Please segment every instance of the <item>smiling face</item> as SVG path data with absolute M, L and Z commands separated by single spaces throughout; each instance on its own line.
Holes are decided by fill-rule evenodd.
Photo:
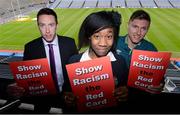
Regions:
M 104 29 L 103 29 L 100 31 L 93 34 L 90 38 L 90 49 L 89 56 L 93 59 L 99 57 L 106 56 L 110 50 L 113 44 L 114 40 L 114 35 L 113 28 L 106 28 Z
M 52 15 L 40 15 L 38 18 L 38 23 L 39 29 L 41 33 L 42 37 L 43 35 L 43 39 L 44 39 L 48 42 L 52 42 L 54 39 L 56 34 L 57 24 L 55 20 L 55 17 Z
M 149 21 L 142 19 L 133 19 L 135 20 L 130 20 L 128 24 L 128 45 L 130 48 L 134 48 L 144 37 L 148 31 L 149 25 L 150 25 Z

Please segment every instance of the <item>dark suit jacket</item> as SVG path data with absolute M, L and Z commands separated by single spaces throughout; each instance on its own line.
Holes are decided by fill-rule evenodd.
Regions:
M 68 80 L 67 72 L 65 66 L 68 62 L 68 59 L 73 55 L 78 53 L 75 43 L 74 39 L 68 37 L 62 36 L 58 36 L 58 41 L 61 58 L 62 65 L 62 69 L 64 78 L 63 91 L 70 88 L 70 84 L 66 84 L 66 83 Z M 46 96 L 41 96 L 30 98 L 25 98 L 21 100 L 26 101 L 35 104 L 35 112 L 46 113 L 50 108 L 50 106 L 59 106 L 59 104 L 62 104 L 62 93 L 58 94 L 60 95 L 50 96 L 52 95 Z M 35 59 L 46 58 L 46 54 L 44 44 L 42 38 L 43 37 L 40 37 L 36 39 L 32 41 L 31 41 L 25 45 L 24 54 L 23 60 L 31 60 Z
M 67 77 L 67 73 L 65 67 L 65 66 L 68 62 L 68 59 L 73 55 L 78 53 L 75 43 L 74 39 L 68 37 L 62 36 L 58 36 L 58 41 L 60 52 L 61 57 L 62 67 L 64 78 L 64 80 L 65 84 L 68 78 Z M 25 45 L 24 54 L 23 60 L 31 60 L 35 59 L 46 58 L 46 56 L 44 44 L 42 38 L 43 37 L 40 37 L 30 42 Z M 63 84 L 63 89 L 65 89 L 71 86 L 65 86 L 65 88 Z

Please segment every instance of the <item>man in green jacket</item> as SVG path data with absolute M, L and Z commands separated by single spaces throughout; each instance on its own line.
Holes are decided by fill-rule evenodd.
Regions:
M 146 40 L 144 38 L 147 33 L 150 26 L 151 20 L 149 14 L 143 10 L 136 10 L 131 16 L 128 23 L 128 34 L 124 36 L 120 36 L 118 39 L 117 44 L 116 51 L 118 55 L 122 55 L 125 59 L 126 61 L 127 67 L 130 67 L 131 57 L 132 51 L 133 49 L 144 50 L 153 51 L 157 51 L 157 49 L 153 44 Z
M 128 31 L 127 35 L 123 36 L 120 36 L 117 41 L 116 52 L 117 54 L 122 56 L 124 57 L 128 68 L 130 68 L 130 65 L 132 54 L 133 49 L 143 50 L 150 51 L 157 51 L 157 48 L 150 42 L 146 40 L 145 41 L 145 36 L 147 33 L 150 26 L 151 20 L 149 14 L 143 10 L 136 10 L 131 16 L 128 23 Z M 129 87 L 129 94 L 127 107 L 128 109 L 127 110 L 132 112 L 133 113 L 148 113 L 152 111 L 159 111 L 158 106 L 160 106 L 161 105 L 159 99 L 161 99 L 161 95 L 153 95 L 148 92 L 145 92 L 136 88 Z M 163 89 L 163 83 L 162 83 L 158 86 L 152 86 L 147 88 L 153 92 L 151 93 L 160 93 Z M 154 106 L 153 107 L 149 105 L 153 105 L 154 103 Z M 154 102 L 157 102 L 155 106 Z

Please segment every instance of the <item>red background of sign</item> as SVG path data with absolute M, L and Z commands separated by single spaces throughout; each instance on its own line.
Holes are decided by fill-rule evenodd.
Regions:
M 78 103 L 78 110 L 81 111 L 86 111 L 92 109 L 96 109 L 104 107 L 106 107 L 110 106 L 115 105 L 114 99 L 112 93 L 112 92 L 114 89 L 115 88 L 113 76 L 111 64 L 109 57 L 101 57 L 103 58 L 98 58 L 93 60 L 76 63 L 70 64 L 66 66 L 72 89 L 74 95 L 79 97 L 78 100 L 77 105 Z M 90 94 L 99 94 L 102 90 L 104 93 L 104 98 L 108 99 L 108 104 L 102 106 L 88 107 L 85 106 L 86 102 L 88 102 L 90 101 L 87 101 L 85 95 Z M 89 77 L 93 75 L 96 76 L 96 75 L 100 75 L 102 74 L 108 74 L 110 78 L 105 80 L 95 81 L 97 82 L 86 83 L 82 85 L 78 85 L 74 86 L 73 83 L 73 79 L 80 79 Z M 85 74 L 81 75 L 76 75 L 76 74 L 75 70 L 78 68 L 83 68 L 81 67 L 87 68 L 96 66 L 100 66 L 98 65 L 102 65 L 103 67 L 102 71 L 99 71 Z M 97 90 L 89 92 L 88 92 L 84 89 L 89 86 L 100 86 L 100 90 Z M 93 99 L 92 102 L 95 101 L 102 100 L 102 98 L 98 98 L 100 99 Z
M 140 81 L 138 82 L 144 83 L 149 85 L 158 86 L 163 79 L 165 72 L 169 64 L 170 60 L 171 53 L 167 52 L 157 52 L 147 51 L 137 50 L 133 50 L 131 62 L 129 73 L 128 80 L 128 86 L 129 86 L 137 88 L 144 90 L 148 91 L 147 90 L 146 88 L 135 85 L 135 83 L 133 82 L 137 81 L 138 76 L 140 75 L 140 71 L 144 71 L 153 73 L 153 75 L 151 76 L 147 75 L 143 75 L 144 78 L 153 78 L 153 79 L 152 83 L 149 83 L 144 81 Z M 164 66 L 164 69 L 162 70 L 150 69 L 144 68 L 133 66 L 133 62 L 138 62 L 144 64 L 150 64 L 160 66 Z M 160 62 L 155 62 L 140 60 L 138 59 L 139 55 L 143 55 L 149 57 L 158 58 L 162 58 L 162 61 Z
M 41 59 L 31 60 L 25 61 L 11 62 L 10 64 L 10 68 L 14 77 L 14 78 L 16 81 L 18 85 L 19 86 L 23 87 L 28 93 L 28 95 L 32 95 L 30 94 L 29 93 L 29 87 L 28 82 L 39 81 L 41 82 L 35 86 L 39 86 L 43 84 L 46 90 L 47 88 L 48 92 L 48 93 L 41 94 L 41 95 L 56 94 L 56 92 L 53 80 L 51 74 L 48 62 L 49 61 L 45 58 Z M 21 80 L 16 78 L 16 74 L 21 74 L 25 75 L 33 73 L 32 72 L 36 73 L 47 72 L 47 76 L 42 77 L 38 77 L 27 79 L 21 79 Z M 24 71 L 20 71 L 18 70 L 18 66 L 35 66 L 37 65 L 41 65 L 41 69 L 33 70 Z

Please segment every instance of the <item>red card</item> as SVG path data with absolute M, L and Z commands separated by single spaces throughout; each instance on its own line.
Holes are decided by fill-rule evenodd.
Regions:
M 14 77 L 17 83 L 17 85 L 23 87 L 26 91 L 28 96 L 43 95 L 56 94 L 56 92 L 53 80 L 51 76 L 50 68 L 49 67 L 48 61 L 45 57 L 44 59 L 40 59 L 24 61 L 12 62 L 10 64 L 10 68 Z
M 160 85 L 161 81 L 162 81 L 166 70 L 169 64 L 170 60 L 171 53 L 167 52 L 157 52 L 147 51 L 137 50 L 133 50 L 131 62 L 129 74 L 128 81 L 128 86 L 129 86 L 141 89 L 147 91 L 147 87 L 151 85 L 156 86 Z
M 112 93 L 115 87 L 112 70 L 111 63 L 109 57 L 101 57 L 103 58 L 98 58 L 93 60 L 76 63 L 70 64 L 66 66 L 72 89 L 74 95 L 79 97 L 77 101 L 78 109 L 80 111 L 86 111 L 94 109 L 98 109 L 100 108 L 112 106 L 116 104 L 113 97 L 113 93 Z

